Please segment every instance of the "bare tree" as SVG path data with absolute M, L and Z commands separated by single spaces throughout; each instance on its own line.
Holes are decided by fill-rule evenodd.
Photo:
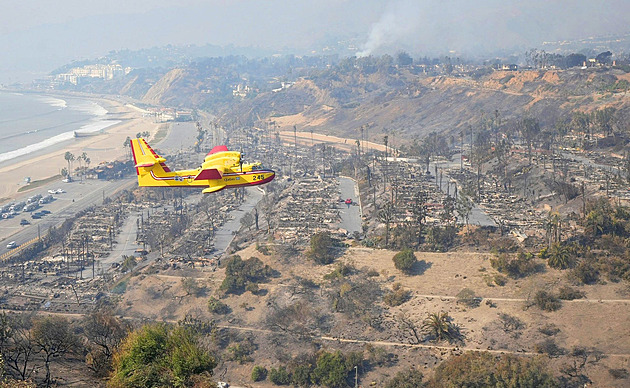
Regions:
M 396 321 L 400 330 L 406 334 L 411 334 L 412 338 L 412 343 L 417 344 L 422 341 L 422 333 L 421 328 L 416 325 L 416 324 L 406 312 L 402 312 L 396 316 Z
M 114 316 L 113 311 L 109 310 L 96 311 L 86 316 L 82 323 L 84 329 L 84 333 L 92 349 L 87 356 L 87 363 L 97 376 L 105 376 L 110 370 L 113 351 L 127 334 L 129 330 L 129 325 Z
M 44 383 L 46 387 L 50 387 L 52 382 L 50 367 L 51 362 L 56 358 L 60 357 L 71 351 L 75 350 L 79 342 L 77 337 L 71 332 L 69 322 L 63 318 L 53 316 L 44 318 L 35 322 L 32 331 L 32 337 L 38 351 L 42 353 L 46 372 Z
M 0 316 L 0 353 L 10 374 L 15 377 L 21 380 L 26 380 L 31 377 L 36 367 L 33 362 L 36 354 L 30 331 L 31 321 L 31 316 L 26 314 L 10 316 L 3 312 Z

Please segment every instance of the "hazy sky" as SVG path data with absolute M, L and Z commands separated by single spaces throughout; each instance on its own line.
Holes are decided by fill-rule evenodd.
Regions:
M 274 49 L 291 48 L 303 50 L 320 47 L 323 42 L 336 38 L 356 38 L 360 55 L 391 53 L 404 49 L 416 54 L 440 55 L 452 51 L 464 55 L 477 51 L 490 52 L 500 49 L 526 49 L 540 46 L 543 41 L 569 39 L 614 33 L 624 33 L 630 31 L 630 0 L 362 0 L 100 0 L 22 0 L 8 1 L 0 9 L 0 83 L 27 80 L 44 74 L 74 59 L 96 58 L 116 49 L 135 49 L 174 44 L 205 44 L 251 46 Z

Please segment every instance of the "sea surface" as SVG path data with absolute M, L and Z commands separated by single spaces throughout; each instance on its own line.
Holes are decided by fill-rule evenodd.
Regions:
M 108 127 L 116 124 L 121 121 L 108 119 L 106 109 L 95 102 L 90 100 L 72 97 L 55 97 L 43 94 L 21 93 L 0 91 L 0 163 L 46 149 L 64 142 L 73 141 L 75 131 L 80 134 L 88 134 L 101 131 Z

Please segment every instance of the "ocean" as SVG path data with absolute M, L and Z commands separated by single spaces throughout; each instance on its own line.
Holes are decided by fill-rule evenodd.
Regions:
M 98 132 L 121 121 L 107 119 L 107 110 L 96 102 L 86 99 L 71 97 L 57 97 L 41 94 L 6 92 L 0 90 L 0 163 L 35 152 L 44 150 L 49 147 L 73 140 L 75 131 L 82 134 Z

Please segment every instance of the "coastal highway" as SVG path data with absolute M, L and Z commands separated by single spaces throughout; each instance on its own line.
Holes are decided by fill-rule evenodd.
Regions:
M 56 199 L 50 203 L 44 205 L 32 213 L 45 209 L 52 212 L 39 219 L 33 219 L 30 212 L 22 212 L 13 218 L 0 220 L 0 258 L 10 250 L 5 247 L 10 241 L 14 241 L 21 246 L 23 244 L 37 238 L 39 234 L 44 235 L 50 227 L 61 225 L 65 219 L 74 216 L 77 212 L 90 206 L 102 204 L 103 199 L 124 189 L 133 187 L 136 182 L 135 177 L 129 177 L 124 179 L 113 181 L 87 180 L 83 182 L 77 181 L 69 183 L 57 182 L 30 191 L 18 200 L 24 200 L 33 195 L 38 194 L 47 195 L 47 189 L 63 189 L 65 193 L 52 195 Z M 19 224 L 21 219 L 29 221 L 30 225 L 23 226 Z
M 38 194 L 47 195 L 49 190 L 63 189 L 65 193 L 53 195 L 54 201 L 44 205 L 35 212 L 45 209 L 51 212 L 40 219 L 33 219 L 30 213 L 21 213 L 10 219 L 0 219 L 0 262 L 5 258 L 10 250 L 6 247 L 9 242 L 14 241 L 21 246 L 34 240 L 40 235 L 45 235 L 50 227 L 61 225 L 66 218 L 74 216 L 77 212 L 91 206 L 102 204 L 104 198 L 108 197 L 120 191 L 134 187 L 137 183 L 135 175 L 130 175 L 126 178 L 112 181 L 92 180 L 76 181 L 69 183 L 65 183 L 60 180 L 26 192 L 11 202 L 25 201 L 31 196 Z M 151 145 L 162 148 L 167 153 L 174 152 L 187 146 L 191 147 L 194 143 L 197 131 L 195 123 L 190 122 L 184 123 L 173 123 L 166 137 L 158 143 Z M 20 225 L 20 219 L 25 219 L 31 223 L 25 226 Z

